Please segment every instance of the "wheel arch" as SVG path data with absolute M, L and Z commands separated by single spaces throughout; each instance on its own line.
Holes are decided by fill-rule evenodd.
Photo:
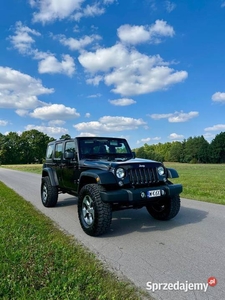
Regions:
M 44 168 L 42 172 L 42 178 L 48 176 L 50 180 L 52 186 L 58 186 L 59 184 L 56 172 L 51 168 Z
M 84 185 L 89 184 L 107 185 L 116 185 L 117 183 L 115 177 L 112 173 L 108 171 L 99 170 L 91 169 L 93 170 L 81 172 L 82 173 L 79 180 L 79 185 L 78 192 L 80 192 L 80 191 Z

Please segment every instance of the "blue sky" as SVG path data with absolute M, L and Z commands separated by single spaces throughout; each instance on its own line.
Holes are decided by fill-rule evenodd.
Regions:
M 11 131 L 20 133 L 26 130 L 37 129 L 56 139 L 67 133 L 72 136 L 91 135 L 126 137 L 133 148 L 140 147 L 146 143 L 153 144 L 184 140 L 190 137 L 203 135 L 210 142 L 216 135 L 225 130 L 225 0 L 181 0 L 177 1 L 157 0 L 96 0 L 91 1 L 79 0 L 7 0 L 2 6 L 0 40 L 1 53 L 0 58 L 0 133 L 5 134 Z

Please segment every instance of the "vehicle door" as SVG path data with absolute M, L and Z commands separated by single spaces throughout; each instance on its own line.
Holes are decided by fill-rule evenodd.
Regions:
M 63 182 L 63 186 L 68 189 L 74 190 L 75 191 L 77 190 L 78 180 L 79 176 L 78 178 L 76 178 L 76 174 L 78 169 L 78 163 L 76 147 L 75 141 L 66 141 L 65 144 L 63 156 L 63 165 L 62 172 Z M 68 155 L 66 155 L 66 153 L 68 154 L 69 152 L 69 157 L 68 159 Z
M 63 147 L 63 143 L 61 142 L 55 144 L 55 149 L 53 157 L 53 164 L 52 168 L 54 168 L 57 174 L 57 176 L 59 183 L 60 187 L 63 183 L 62 182 L 62 159 Z

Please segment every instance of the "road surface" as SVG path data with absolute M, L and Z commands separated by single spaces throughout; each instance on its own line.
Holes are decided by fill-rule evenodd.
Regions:
M 149 292 L 155 299 L 170 300 L 193 300 L 221 300 L 225 298 L 225 206 L 184 199 L 181 199 L 181 210 L 175 218 L 167 222 L 157 221 L 150 217 L 145 208 L 138 210 L 126 210 L 113 213 L 111 231 L 105 235 L 96 238 L 86 235 L 82 230 L 79 223 L 77 213 L 77 199 L 67 194 L 59 196 L 59 200 L 56 208 L 46 208 L 41 204 L 40 195 L 40 175 L 0 168 L 0 180 L 15 191 L 41 211 L 48 216 L 64 230 L 71 234 L 78 240 L 92 251 L 114 271 L 130 280 L 137 286 Z M 206 286 L 210 277 L 215 277 L 218 283 L 214 286 Z M 212 285 L 216 281 L 211 278 Z

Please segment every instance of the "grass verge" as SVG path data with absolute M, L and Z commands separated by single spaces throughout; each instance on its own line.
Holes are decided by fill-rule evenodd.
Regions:
M 56 227 L 51 220 L 33 208 L 34 207 L 13 191 L 0 182 L 0 263 L 1 276 L 0 279 L 0 299 L 7 300 L 25 300 L 29 299 L 42 300 L 53 300 L 60 299 L 83 300 L 128 299 L 132 300 L 139 299 L 149 299 L 146 295 L 138 290 L 128 282 L 121 281 L 114 275 L 105 269 L 102 263 L 97 260 L 95 256 L 79 244 L 71 237 L 65 234 Z
M 3 167 L 9 169 L 21 171 L 30 172 L 38 174 L 41 174 L 42 170 L 42 166 L 44 165 L 40 164 L 19 164 L 17 165 L 0 165 L 0 167 Z

